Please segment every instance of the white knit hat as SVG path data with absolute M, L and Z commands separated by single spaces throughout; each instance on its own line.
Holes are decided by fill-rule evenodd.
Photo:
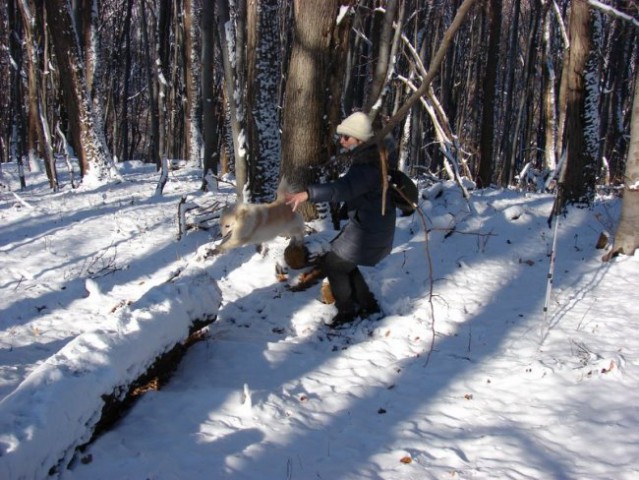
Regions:
M 336 132 L 341 135 L 349 135 L 362 141 L 366 141 L 373 137 L 373 132 L 371 122 L 366 114 L 362 112 L 355 112 L 342 121 L 337 127 Z

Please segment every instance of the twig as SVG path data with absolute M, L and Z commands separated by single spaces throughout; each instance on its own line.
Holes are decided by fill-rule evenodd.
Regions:
M 13 194 L 20 204 L 27 208 L 31 210 L 35 210 L 35 208 L 26 201 L 23 199 L 16 193 L 12 191 L 11 193 Z
M 392 183 L 391 186 L 403 199 L 414 207 L 422 223 L 424 230 L 425 243 L 424 243 L 429 275 L 429 282 L 428 301 L 430 308 L 432 321 L 431 322 L 431 340 L 424 365 L 425 368 L 428 364 L 431 356 L 434 349 L 436 333 L 435 326 L 435 312 L 433 300 L 434 294 L 434 288 L 432 262 L 432 258 L 430 253 L 428 237 L 429 231 L 425 215 L 419 206 L 411 201 L 404 193 L 394 185 Z
M 225 183 L 231 186 L 235 189 L 236 189 L 236 184 L 228 180 L 226 180 L 222 178 L 217 175 L 210 173 L 210 176 L 216 179 L 218 183 Z
M 622 19 L 631 23 L 635 27 L 639 28 L 639 21 L 635 19 L 631 16 L 624 13 L 614 8 L 599 1 L 595 0 L 588 0 L 589 5 L 602 11 L 612 16 Z

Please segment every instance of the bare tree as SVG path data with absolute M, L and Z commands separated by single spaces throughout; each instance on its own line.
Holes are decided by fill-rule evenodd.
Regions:
M 183 70 L 184 74 L 184 97 L 183 101 L 184 105 L 185 159 L 188 161 L 194 161 L 199 159 L 200 134 L 197 123 L 196 114 L 196 96 L 197 92 L 195 78 L 195 74 L 196 66 L 194 46 L 195 40 L 195 30 L 193 22 L 193 15 L 194 11 L 193 0 L 184 0 L 183 13 L 184 46 L 183 50 L 184 66 Z
M 161 169 L 161 159 L 164 154 L 163 141 L 164 137 L 161 132 L 161 126 L 163 117 L 160 105 L 160 89 L 163 82 L 161 81 L 162 77 L 156 54 L 154 29 L 149 27 L 149 21 L 151 18 L 151 13 L 146 1 L 141 5 L 141 27 L 145 54 L 143 60 L 146 66 L 148 92 L 149 132 L 148 132 L 150 155 L 151 160 L 155 163 L 157 168 Z
M 0 48 L 0 70 L 6 74 L 0 76 L 0 111 L 9 112 L 11 104 L 11 100 L 10 96 L 11 92 L 11 61 L 9 46 L 9 40 L 8 9 L 8 2 L 0 2 L 0 45 L 6 48 Z M 1 164 L 8 161 L 9 155 L 8 146 L 9 148 L 9 115 L 2 115 L 0 118 L 0 173 L 2 172 L 1 168 Z
M 633 255 L 639 247 L 639 69 L 637 69 L 635 75 L 630 142 L 626 163 L 623 197 L 621 216 L 615 235 L 613 249 L 604 257 L 606 261 L 619 254 Z
M 216 97 L 214 52 L 215 48 L 214 5 L 210 2 L 206 2 L 202 5 L 201 26 L 201 89 L 202 131 L 204 146 L 203 171 L 203 180 L 202 187 L 205 191 L 210 188 L 207 178 L 217 173 L 219 160 L 219 142 L 217 117 L 219 102 Z
M 537 82 L 539 67 L 535 59 L 542 58 L 538 53 L 538 46 L 540 41 L 541 9 L 539 2 L 532 2 L 529 14 L 527 37 L 524 44 L 526 50 L 521 54 L 524 58 L 520 80 L 517 86 L 519 94 L 515 103 L 515 112 L 503 112 L 504 117 L 508 119 L 504 124 L 505 143 L 507 148 L 504 154 L 505 158 L 501 184 L 506 185 L 511 183 L 515 171 L 526 161 L 527 149 L 530 145 L 538 142 L 537 133 L 538 129 L 535 112 L 538 106 Z
M 22 1 L 18 3 L 23 21 L 26 55 L 25 61 L 27 73 L 28 111 L 28 135 L 29 155 L 34 157 L 38 153 L 42 154 L 50 186 L 54 191 L 58 191 L 58 179 L 52 147 L 51 134 L 47 120 L 43 96 L 46 89 L 42 88 L 41 64 L 46 64 L 47 58 L 42 63 L 38 53 L 40 49 L 36 34 L 42 23 L 36 16 L 37 9 L 33 2 Z
M 101 135 L 96 131 L 94 114 L 91 104 L 84 74 L 84 68 L 74 31 L 69 4 L 64 0 L 48 0 L 45 4 L 45 9 L 59 68 L 63 94 L 68 115 L 73 144 L 79 159 L 81 176 L 86 177 L 90 172 L 100 179 L 104 179 L 112 174 L 112 161 L 107 147 L 101 140 Z
M 488 187 L 492 181 L 494 157 L 495 107 L 500 95 L 496 87 L 498 74 L 501 30 L 501 14 L 502 4 L 501 0 L 491 0 L 487 8 L 489 38 L 487 52 L 487 62 L 483 80 L 483 92 L 479 171 L 477 182 L 480 187 Z
M 399 20 L 397 17 L 398 4 L 397 0 L 389 0 L 386 4 L 380 39 L 376 43 L 377 49 L 375 61 L 375 69 L 372 81 L 371 89 L 365 106 L 363 111 L 370 112 L 374 118 L 381 107 L 381 100 L 385 89 L 389 82 L 389 74 L 392 70 L 395 57 L 393 53 L 397 48 L 399 41 L 401 29 L 401 14 Z M 396 29 L 394 30 L 393 25 L 397 21 Z M 395 30 L 396 35 L 392 35 Z
M 543 117 L 545 122 L 544 127 L 544 156 L 543 167 L 549 171 L 555 170 L 557 163 L 557 124 L 556 93 L 556 74 L 552 60 L 552 12 L 551 1 L 546 0 L 544 3 L 544 11 L 542 20 L 543 56 L 544 61 L 543 70 L 544 85 L 543 94 Z
M 227 100 L 231 129 L 235 164 L 236 190 L 238 202 L 244 201 L 247 178 L 246 138 L 241 133 L 244 116 L 243 103 L 244 93 L 244 85 L 238 82 L 237 64 L 233 62 L 236 52 L 243 50 L 244 46 L 235 44 L 236 38 L 235 32 L 232 26 L 228 4 L 225 0 L 216 0 L 217 18 L 217 38 L 221 53 L 223 69 L 225 96 Z
M 24 104 L 23 100 L 24 90 L 22 84 L 22 75 L 21 66 L 23 62 L 21 47 L 21 24 L 17 8 L 13 2 L 8 2 L 8 25 L 13 26 L 11 33 L 7 38 L 9 43 L 7 50 L 11 59 L 11 85 L 10 108 L 6 112 L 9 117 L 2 121 L 7 123 L 7 145 L 8 157 L 16 160 L 21 189 L 26 188 L 25 167 L 22 155 L 28 150 L 25 143 L 26 129 Z
M 566 142 L 566 163 L 559 181 L 560 187 L 555 208 L 555 214 L 563 209 L 568 204 L 590 204 L 594 196 L 595 179 L 594 160 L 591 156 L 586 144 L 584 119 L 587 115 L 585 108 L 585 73 L 586 61 L 590 51 L 590 10 L 587 0 L 572 0 L 569 25 L 570 43 L 567 61 L 562 74 L 565 78 L 566 96 L 566 126 L 565 130 Z
M 277 12 L 280 0 L 263 0 L 259 2 L 249 2 L 247 14 L 247 70 L 246 101 L 248 144 L 249 170 L 251 193 L 251 200 L 258 202 L 270 202 L 277 187 L 281 157 L 280 126 L 280 81 L 282 68 L 279 19 Z
M 105 144 L 122 159 L 139 158 L 161 165 L 168 158 L 197 157 L 200 120 L 206 152 L 204 174 L 217 172 L 217 162 L 231 157 L 241 200 L 260 201 L 270 199 L 282 156 L 286 175 L 298 170 L 310 178 L 336 174 L 324 168 L 299 170 L 292 162 L 319 164 L 337 154 L 331 135 L 337 123 L 356 108 L 380 113 L 377 118 L 387 119 L 402 111 L 401 119 L 392 126 L 392 135 L 402 137 L 400 158 L 409 171 L 445 175 L 452 160 L 459 161 L 459 174 L 509 184 L 514 172 L 521 172 L 524 164 L 552 169 L 567 140 L 572 157 L 579 136 L 563 134 L 567 87 L 559 88 L 559 66 L 575 52 L 564 50 L 564 22 L 584 5 L 607 12 L 615 9 L 591 0 L 497 0 L 504 30 L 499 42 L 479 7 L 458 28 L 443 58 L 437 59 L 438 42 L 465 2 L 410 0 L 344 0 L 316 5 L 284 0 L 202 2 L 198 0 L 108 0 L 72 1 L 8 0 L 0 8 L 7 29 L 0 31 L 0 60 L 9 74 L 0 80 L 8 88 L 0 89 L 0 160 L 25 160 L 24 167 L 37 166 L 27 155 L 42 157 L 51 172 L 54 166 L 47 157 L 45 123 L 69 139 L 82 163 L 86 161 L 79 146 L 80 124 L 96 132 L 96 144 Z M 609 165 L 612 182 L 623 180 L 632 97 L 631 87 L 639 44 L 633 24 L 619 19 L 637 15 L 633 2 L 615 1 L 616 16 L 589 23 L 595 56 L 586 63 L 583 101 L 572 118 L 582 118 L 583 143 L 592 178 L 596 178 L 600 164 Z M 61 55 L 46 34 L 62 25 L 52 13 L 55 5 L 63 7 L 75 46 Z M 68 71 L 85 78 L 81 96 L 89 101 L 86 118 L 72 113 L 67 98 L 71 76 Z M 583 171 L 571 158 L 565 178 L 585 185 Z M 26 31 L 19 8 L 27 5 L 37 20 L 33 31 Z M 218 20 L 215 39 L 206 33 L 205 18 L 215 7 Z M 485 61 L 490 58 L 497 63 L 492 87 L 484 84 L 492 67 Z M 417 90 L 422 92 L 407 112 L 402 110 Z M 80 73 L 63 64 L 75 56 Z M 415 67 L 419 58 L 430 80 Z M 307 10 L 314 16 L 301 29 Z M 202 11 L 202 25 L 190 17 Z M 304 56 L 317 71 L 305 70 Z M 421 90 L 425 79 L 433 84 Z M 75 116 L 83 121 L 71 124 Z
M 328 160 L 328 151 L 325 140 L 330 134 L 329 126 L 324 118 L 328 103 L 327 90 L 332 33 L 334 28 L 339 4 L 339 0 L 293 0 L 294 17 L 293 28 L 293 43 L 284 98 L 282 144 L 282 174 L 292 184 L 300 187 L 318 179 L 312 167 L 324 163 Z M 312 215 L 310 207 L 303 210 L 304 215 Z

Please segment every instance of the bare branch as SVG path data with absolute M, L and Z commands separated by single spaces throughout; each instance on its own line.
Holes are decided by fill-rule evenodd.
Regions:
M 609 5 L 607 5 L 597 0 L 588 0 L 588 4 L 593 7 L 598 9 L 612 16 L 622 19 L 631 23 L 635 27 L 639 28 L 639 20 L 636 19 L 620 11 Z

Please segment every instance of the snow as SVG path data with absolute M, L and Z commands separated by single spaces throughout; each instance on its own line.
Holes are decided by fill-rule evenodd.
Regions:
M 639 295 L 636 285 L 639 261 L 636 255 L 602 263 L 603 251 L 593 248 L 601 231 L 613 232 L 620 209 L 620 199 L 599 196 L 594 209 L 573 209 L 559 220 L 556 258 L 548 315 L 544 313 L 553 231 L 547 224 L 553 196 L 492 189 L 471 192 L 470 206 L 452 182 L 428 189 L 420 204 L 430 230 L 427 244 L 420 216 L 398 218 L 394 252 L 377 266 L 362 269 L 386 315 L 382 319 L 365 321 L 334 333 L 323 324 L 334 314 L 334 307 L 319 302 L 319 284 L 299 293 L 288 288 L 301 272 L 290 270 L 287 282 L 274 275 L 287 241 L 277 238 L 262 254 L 249 246 L 206 259 L 205 252 L 217 239 L 214 231 L 191 231 L 177 241 L 179 198 L 233 200 L 227 183 L 213 194 L 200 193 L 201 172 L 186 166 L 172 172 L 162 197 L 155 196 L 156 168 L 131 161 L 120 165 L 122 183 L 50 193 L 43 173 L 29 174 L 27 191 L 20 191 L 14 165 L 3 164 L 2 181 L 14 191 L 0 191 L 0 349 L 0 479 L 41 479 L 63 459 L 54 477 L 66 479 L 444 479 L 639 479 L 639 409 L 636 393 L 639 389 Z M 74 457 L 74 449 L 88 440 L 104 395 L 136 378 L 166 346 L 185 338 L 191 320 L 217 314 L 204 339 L 191 346 L 168 385 L 143 395 L 123 419 Z M 309 239 L 330 237 L 330 231 L 309 235 Z

